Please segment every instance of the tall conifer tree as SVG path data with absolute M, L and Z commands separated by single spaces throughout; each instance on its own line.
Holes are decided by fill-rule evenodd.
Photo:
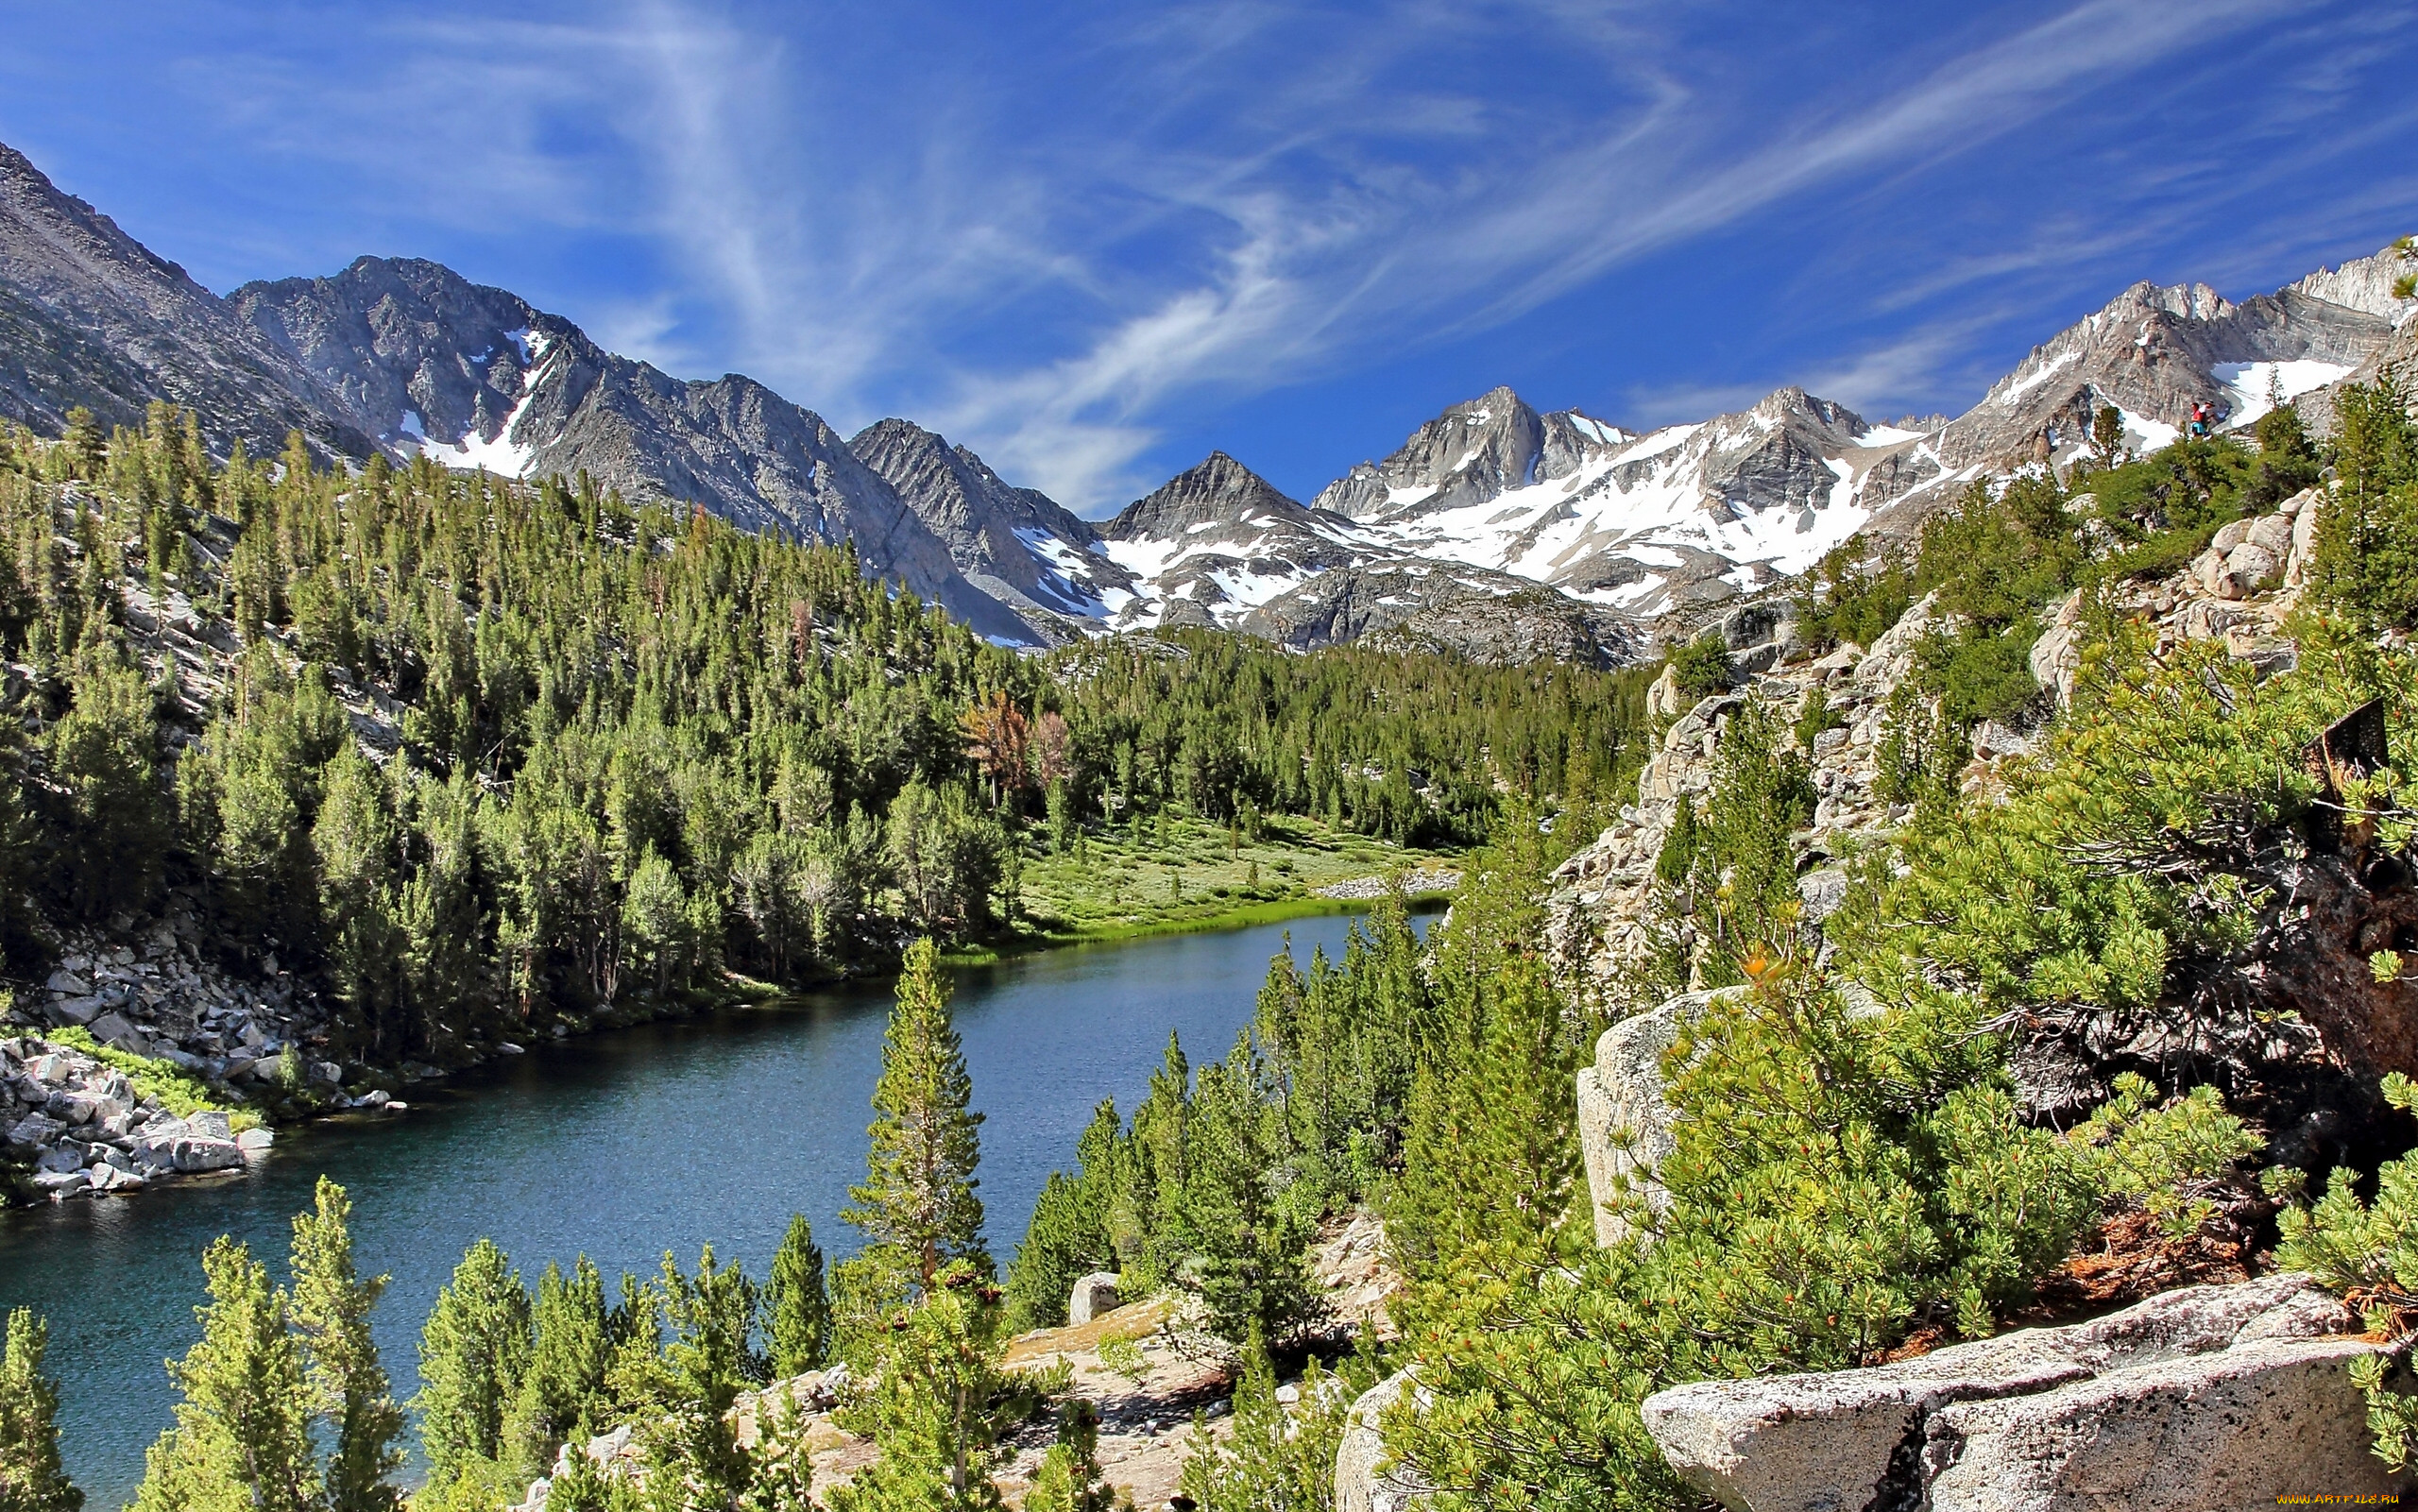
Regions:
M 312 1407 L 334 1430 L 324 1479 L 326 1512 L 394 1512 L 401 1496 L 387 1479 L 403 1463 L 400 1444 L 404 1414 L 393 1399 L 368 1319 L 390 1277 L 358 1278 L 348 1224 L 352 1207 L 344 1188 L 322 1175 L 317 1184 L 314 1211 L 294 1220 L 292 1322 L 304 1349 Z
M 183 1398 L 175 1407 L 176 1423 L 152 1445 L 134 1504 L 136 1512 L 316 1512 L 321 1495 L 310 1438 L 309 1399 L 300 1347 L 288 1327 L 287 1298 L 270 1287 L 266 1270 L 244 1246 L 223 1235 L 204 1253 L 203 1264 L 211 1302 L 197 1311 L 204 1335 L 168 1373 Z
M 485 1238 L 470 1248 L 437 1300 L 424 1328 L 420 1349 L 422 1389 L 417 1400 L 433 1486 L 442 1487 L 479 1464 L 498 1458 L 505 1410 L 519 1387 L 531 1352 L 530 1297 L 502 1249 Z
M 785 1380 L 823 1367 L 829 1358 L 832 1324 L 831 1308 L 826 1285 L 824 1256 L 804 1215 L 793 1214 L 787 1233 L 772 1263 L 765 1296 L 772 1376 Z
M 872 1100 L 878 1116 L 871 1126 L 867 1181 L 850 1189 L 852 1204 L 842 1215 L 875 1241 L 901 1251 L 928 1289 L 945 1264 L 961 1257 L 988 1261 L 981 1241 L 982 1206 L 976 1195 L 980 1113 L 970 1111 L 971 1082 L 949 1008 L 950 985 L 939 964 L 936 945 L 928 938 L 916 943 L 906 955 L 883 1050 L 882 1071 Z
M 56 1416 L 59 1399 L 57 1383 L 42 1369 L 47 1340 L 47 1324 L 22 1307 L 11 1312 L 8 1321 L 5 1355 L 0 1355 L 0 1512 L 79 1512 L 85 1498 L 65 1474 L 60 1453 Z

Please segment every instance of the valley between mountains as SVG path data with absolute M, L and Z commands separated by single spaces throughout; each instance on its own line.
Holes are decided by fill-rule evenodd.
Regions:
M 2035 348 L 1964 415 L 1881 420 L 1791 386 L 1734 413 L 1643 431 L 1490 388 L 1299 501 L 1220 450 L 1103 520 L 1086 520 L 909 417 L 850 435 L 743 375 L 689 381 L 605 349 L 572 322 L 427 261 L 379 258 L 216 295 L 0 147 L 0 1277 L 15 1285 L 0 1357 L 0 1507 L 82 1512 L 87 1484 L 142 1512 L 2184 1512 L 2418 1492 L 2418 240 L 2243 299 L 2140 282 Z M 177 1264 L 126 1243 L 146 1218 L 179 1237 Z

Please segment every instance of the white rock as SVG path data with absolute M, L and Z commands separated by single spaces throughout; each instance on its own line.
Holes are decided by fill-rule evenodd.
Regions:
M 2258 545 L 2280 561 L 2289 554 L 2295 524 L 2290 517 L 2276 514 L 2258 518 L 2252 521 L 2245 543 Z
M 1119 1277 L 1114 1272 L 1095 1272 L 1081 1277 L 1074 1283 L 1069 1300 L 1068 1317 L 1070 1325 L 1087 1324 L 1119 1306 Z
M 2214 586 L 2221 599 L 2235 600 L 2250 597 L 2276 579 L 2281 573 L 2281 558 L 2262 546 L 2246 542 L 2226 552 L 2223 569 Z
M 1683 1027 L 1700 1017 L 1711 1003 L 1742 991 L 1731 988 L 1677 995 L 1652 1011 L 1615 1024 L 1599 1037 L 1593 1062 L 1577 1073 L 1577 1121 L 1599 1246 L 1610 1247 L 1628 1235 L 1629 1224 L 1605 1206 L 1621 1186 L 1658 1211 L 1666 1198 L 1651 1171 L 1676 1149 L 1675 1113 L 1665 1099 L 1661 1061 Z
M 2054 1419 L 2052 1399 L 2070 1387 L 2133 1379 L 2142 1388 L 2160 1377 L 2135 1374 L 2242 1347 L 2257 1348 L 2325 1336 L 2348 1321 L 2341 1305 L 2304 1275 L 2286 1274 L 2234 1285 L 2182 1288 L 2094 1321 L 2064 1328 L 2023 1330 L 1877 1368 L 1692 1384 L 1654 1394 L 1641 1405 L 1645 1426 L 1671 1463 L 1696 1487 L 1739 1512 L 1842 1512 L 1876 1502 L 1949 1511 L 1950 1502 L 1917 1500 L 1933 1479 L 1971 1458 L 1955 1451 L 1955 1404 L 2001 1404 L 2016 1399 L 2043 1403 L 2038 1411 Z M 1955 1503 L 1956 1507 L 2136 1506 L 2120 1496 L 2106 1502 L 2026 1501 Z M 1999 1433 L 1994 1463 L 2004 1465 L 2022 1435 L 1976 1415 L 1971 1433 Z M 2196 1505 L 2250 1505 L 2219 1498 Z M 2044 1455 L 2064 1452 L 2036 1438 Z M 1917 1462 L 1907 1451 L 1918 1446 L 1928 1457 Z
M 2252 525 L 2252 521 L 2237 519 L 2222 525 L 2216 533 L 2212 541 L 2212 548 L 2219 552 L 2228 552 L 2248 538 Z
M 234 1143 L 247 1159 L 264 1154 L 273 1147 L 275 1141 L 274 1131 L 265 1128 L 254 1128 L 244 1130 L 235 1136 Z
M 2271 1507 L 2315 1489 L 2337 1496 L 2379 1496 L 2401 1486 L 2371 1453 L 2363 1400 L 2348 1376 L 2350 1362 L 2383 1347 L 2355 1337 L 2262 1343 L 2120 1371 L 2036 1396 L 1955 1405 L 1934 1415 L 1927 1425 L 1924 1463 L 1932 1512 L 2023 1512 L 2121 1506 L 2128 1512 L 2201 1512 L 2204 1508 Z
M 1351 1406 L 1337 1454 L 1334 1491 L 1334 1512 L 1402 1512 L 1432 1503 L 1434 1492 L 1418 1478 L 1402 1467 L 1379 1470 L 1386 1462 L 1381 1425 L 1381 1415 L 1415 1386 L 1415 1372 L 1406 1370 L 1388 1378 L 1360 1396 Z

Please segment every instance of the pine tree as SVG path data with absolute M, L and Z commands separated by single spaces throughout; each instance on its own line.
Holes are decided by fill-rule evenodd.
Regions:
M 884 1045 L 881 1074 L 876 1089 L 866 1182 L 849 1189 L 852 1204 L 842 1215 L 877 1244 L 895 1247 L 911 1260 L 928 1289 L 944 1266 L 959 1257 L 987 1259 L 981 1241 L 982 1206 L 976 1195 L 980 1113 L 970 1111 L 971 1082 L 949 1008 L 950 985 L 939 966 L 937 946 L 927 937 L 907 951 Z
M 300 1348 L 288 1327 L 286 1298 L 270 1287 L 265 1266 L 253 1260 L 247 1248 L 222 1236 L 205 1253 L 202 1263 L 212 1302 L 197 1310 L 204 1335 L 168 1373 L 183 1398 L 175 1408 L 176 1423 L 152 1445 L 134 1504 L 138 1512 L 316 1512 L 320 1495 L 310 1436 L 310 1403 Z
M 60 1453 L 56 1417 L 59 1400 L 58 1384 L 42 1369 L 47 1340 L 47 1324 L 22 1307 L 9 1313 L 4 1356 L 0 1356 L 0 1512 L 80 1512 L 85 1498 L 65 1474 Z
M 484 1238 L 471 1247 L 436 1300 L 424 1328 L 420 1348 L 421 1391 L 417 1399 L 433 1487 L 441 1487 L 478 1465 L 499 1458 L 505 1408 L 518 1393 L 532 1349 L 530 1299 L 502 1249 Z
M 1061 1405 L 1056 1441 L 1038 1466 L 1024 1504 L 1024 1512 L 1114 1512 L 1119 1502 L 1118 1493 L 1105 1480 L 1097 1455 L 1099 1418 L 1098 1406 L 1081 1398 L 1070 1398 Z
M 508 1413 L 502 1437 L 519 1467 L 532 1475 L 543 1474 L 579 1419 L 600 1402 L 612 1355 L 603 1282 L 594 1264 L 582 1254 L 568 1278 L 551 1262 L 539 1280 L 534 1312 L 534 1343 L 529 1365 Z
M 824 1255 L 812 1238 L 810 1226 L 803 1215 L 793 1214 L 782 1243 L 773 1260 L 765 1291 L 771 1375 L 780 1381 L 823 1368 L 829 1360 L 832 1324 L 831 1304 L 826 1286 Z
M 333 1428 L 333 1442 L 324 1476 L 326 1512 L 391 1512 L 400 1504 L 400 1494 L 387 1480 L 403 1461 L 400 1442 L 405 1417 L 393 1399 L 367 1319 L 390 1278 L 359 1279 L 355 1268 L 349 1226 L 351 1205 L 345 1190 L 323 1175 L 316 1185 L 315 1211 L 294 1219 L 291 1320 L 304 1351 L 314 1410 Z
M 2090 431 L 2091 441 L 2101 471 L 2115 468 L 2122 450 L 2124 424 L 2122 413 L 2113 405 L 2099 407 L 2093 416 Z
M 730 1414 L 741 1387 L 761 1375 L 747 1348 L 758 1308 L 755 1288 L 737 1266 L 718 1267 L 711 1248 L 707 1246 L 694 1277 L 684 1275 L 669 1253 L 664 1257 L 660 1283 L 671 1336 L 655 1371 L 653 1399 L 641 1414 L 638 1436 L 647 1462 L 651 1498 L 659 1507 L 724 1508 L 733 1505 L 750 1480 L 750 1456 L 738 1441 Z
M 1003 1504 L 990 1472 L 1001 1436 L 1025 1414 L 999 1369 L 1000 1294 L 973 1264 L 960 1259 L 944 1267 L 915 1304 L 897 1317 L 883 1341 L 873 1393 L 843 1422 L 879 1444 L 881 1457 L 830 1495 L 831 1512 L 994 1512 Z
M 1191 1103 L 1186 1156 L 1188 1166 L 1180 1199 L 1178 1232 L 1191 1252 L 1176 1280 L 1201 1297 L 1213 1333 L 1237 1346 L 1255 1332 L 1280 1338 L 1309 1314 L 1312 1304 L 1303 1260 L 1311 1215 L 1280 1201 L 1270 1183 L 1277 1162 L 1278 1116 L 1263 1081 L 1261 1062 L 1245 1029 L 1226 1062 L 1203 1067 Z
M 166 795 L 157 774 L 159 733 L 150 692 L 140 674 L 107 660 L 87 660 L 75 677 L 73 707 L 45 732 L 44 742 L 53 775 L 63 791 L 65 838 L 71 841 L 60 848 L 61 875 L 70 904 L 86 918 L 102 918 L 118 909 L 147 908 L 159 883 L 167 828 Z
M 1266 1508 L 1317 1509 L 1331 1506 L 1337 1451 L 1351 1393 L 1312 1361 L 1299 1385 L 1299 1410 L 1291 1415 L 1276 1398 L 1277 1381 L 1262 1338 L 1253 1334 L 1244 1351 L 1244 1371 L 1233 1397 L 1234 1429 L 1222 1442 L 1197 1428 L 1180 1480 L 1183 1491 L 1201 1512 L 1262 1512 Z

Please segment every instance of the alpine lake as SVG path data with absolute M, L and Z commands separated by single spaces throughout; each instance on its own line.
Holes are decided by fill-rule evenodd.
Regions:
M 406 1113 L 344 1116 L 281 1130 L 276 1149 L 244 1172 L 165 1184 L 128 1198 L 76 1201 L 0 1214 L 0 1307 L 29 1307 L 50 1320 L 48 1368 L 61 1383 L 63 1455 L 94 1512 L 130 1502 L 150 1443 L 170 1421 L 174 1397 L 162 1364 L 197 1339 L 202 1250 L 221 1233 L 245 1241 L 282 1278 L 292 1222 L 324 1173 L 350 1192 L 357 1258 L 365 1274 L 392 1276 L 375 1325 L 398 1398 L 417 1390 L 417 1330 L 465 1249 L 484 1235 L 499 1243 L 530 1284 L 546 1264 L 587 1255 L 606 1276 L 656 1270 L 667 1250 L 692 1270 L 703 1244 L 761 1279 L 792 1213 L 804 1213 L 831 1259 L 854 1251 L 859 1236 L 837 1219 L 850 1183 L 860 1180 L 891 988 L 869 984 L 553 1043 L 411 1090 Z M 1233 930 L 1046 951 L 956 972 L 955 1011 L 983 1123 L 980 1186 L 991 1249 L 1005 1266 L 1049 1171 L 1072 1164 L 1075 1141 L 1103 1097 L 1130 1113 L 1175 1032 L 1194 1064 L 1223 1057 L 1250 1018 L 1271 957 L 1290 943 L 1304 971 L 1315 948 L 1338 957 L 1353 918 L 1328 915 Z

